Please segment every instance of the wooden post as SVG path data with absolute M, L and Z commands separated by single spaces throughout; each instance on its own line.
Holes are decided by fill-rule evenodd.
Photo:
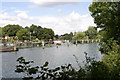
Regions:
M 87 38 L 87 43 L 89 43 L 89 40 Z
M 92 38 L 92 42 L 93 44 L 93 40 Z
M 78 44 L 76 39 L 76 41 L 76 47 Z
M 37 47 L 39 47 L 39 44 L 37 42 Z
M 44 40 L 42 40 L 42 47 L 44 50 Z
M 84 43 L 84 40 L 82 40 L 82 43 Z
M 96 44 L 98 42 L 97 38 L 96 40 Z
M 14 41 L 14 51 L 16 51 L 16 41 Z
M 58 45 L 56 43 L 56 48 L 58 48 Z
M 69 40 L 67 40 L 67 45 L 69 48 Z

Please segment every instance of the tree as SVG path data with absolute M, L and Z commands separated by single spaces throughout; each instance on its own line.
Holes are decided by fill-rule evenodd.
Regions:
M 22 29 L 18 31 L 16 35 L 18 36 L 18 39 L 23 41 L 26 40 L 30 40 L 30 34 L 26 29 Z
M 30 31 L 30 28 L 27 26 L 24 28 L 29 31 L 28 32 Z
M 106 54 L 103 58 L 103 63 L 108 67 L 109 71 L 107 74 L 111 74 L 109 76 L 112 80 L 112 78 L 116 79 L 120 79 L 120 75 L 118 74 L 120 74 L 119 69 L 120 71 L 120 2 L 112 2 L 114 3 L 108 2 L 93 2 L 92 5 L 90 5 L 89 9 L 91 12 L 92 17 L 94 18 L 94 22 L 96 23 L 98 28 L 101 28 L 102 33 L 104 34 L 103 39 L 104 42 L 101 42 L 100 44 L 101 48 L 100 46 L 100 51 L 105 54 Z
M 77 32 L 75 36 L 72 38 L 75 40 L 86 39 L 85 33 L 83 32 Z
M 5 35 L 10 36 L 16 36 L 16 34 L 21 28 L 22 30 L 22 26 L 16 25 L 9 25 L 11 24 L 7 25 L 6 26 L 2 28 L 2 34 L 3 38 Z
M 105 31 L 104 30 L 100 30 L 97 34 L 96 38 L 99 39 L 101 39 L 101 41 L 103 37 L 105 33 Z M 104 38 L 105 38 L 105 37 L 104 36 Z
M 69 34 L 67 33 L 61 36 L 63 37 L 60 39 L 65 40 L 72 40 L 73 34 L 71 31 Z
M 54 36 L 57 41 L 58 38 L 58 34 Z
M 37 31 L 37 26 L 33 24 L 32 24 L 29 29 L 29 31 L 30 31 L 32 36 L 37 36 L 38 30 Z
M 120 78 L 120 74 L 119 76 L 120 72 L 119 73 L 120 68 L 120 45 L 116 44 L 119 42 L 117 41 L 112 38 L 108 40 L 107 39 L 107 44 L 104 44 L 103 42 L 101 49 L 100 47 L 100 51 L 103 51 L 101 52 L 108 55 L 103 56 L 103 60 L 104 64 L 106 64 L 109 70 L 109 72 L 111 76 L 109 77 L 116 78 Z
M 91 13 L 91 15 L 94 19 L 94 23 L 98 26 L 96 27 L 100 28 L 105 31 L 105 35 L 104 33 L 105 36 L 103 36 L 103 41 L 105 42 L 109 39 L 113 37 L 114 37 L 115 40 L 119 41 L 119 45 L 120 43 L 120 2 L 93 2 L 92 5 L 89 6 L 89 10 Z
M 86 32 L 85 30 L 86 37 L 87 35 L 89 39 L 95 39 L 97 35 L 97 29 L 95 27 L 91 26 L 90 26 Z
M 44 28 L 40 28 L 39 32 L 37 33 L 38 39 L 42 39 L 46 40 L 53 39 L 54 35 L 54 31 L 52 29 Z
M 50 36 L 50 38 L 53 39 L 54 35 L 54 31 L 53 30 L 48 28 L 44 28 L 45 34 L 51 35 Z

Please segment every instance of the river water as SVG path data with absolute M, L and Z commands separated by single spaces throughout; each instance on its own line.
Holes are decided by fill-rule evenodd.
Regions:
M 0 70 L 0 73 L 2 70 L 2 77 L 7 78 L 17 78 L 22 77 L 22 74 L 15 73 L 14 70 L 15 72 L 17 62 L 16 61 L 18 58 L 22 56 L 23 57 L 27 60 L 32 60 L 34 61 L 34 65 L 36 65 L 37 67 L 37 65 L 41 66 L 42 65 L 47 61 L 49 62 L 49 66 L 47 67 L 52 68 L 54 68 L 58 66 L 64 65 L 65 64 L 69 64 L 69 63 L 73 65 L 73 67 L 78 68 L 78 63 L 77 65 L 76 60 L 74 56 L 72 55 L 75 55 L 78 59 L 79 62 L 82 67 L 83 63 L 84 59 L 85 61 L 85 56 L 84 52 L 87 52 L 89 57 L 94 57 L 97 61 L 101 60 L 102 56 L 98 50 L 98 44 L 94 43 L 90 44 L 80 44 L 76 46 L 77 45 L 72 44 L 71 43 L 69 47 L 68 48 L 66 44 L 59 45 L 57 49 L 55 45 L 52 47 L 45 47 L 45 49 L 40 48 L 42 47 L 37 47 L 31 48 L 21 49 L 17 52 L 8 52 L 0 53 L 0 58 L 2 58 L 2 62 L 0 65 L 1 66 L 2 63 L 2 67 Z

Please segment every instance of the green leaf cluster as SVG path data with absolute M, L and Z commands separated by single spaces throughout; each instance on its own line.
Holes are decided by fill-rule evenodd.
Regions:
M 5 36 L 16 36 L 16 34 L 21 28 L 22 30 L 22 26 L 16 25 L 11 25 L 9 24 L 5 26 L 2 28 L 2 34 L 3 38 Z
M 60 35 L 62 36 L 61 40 L 72 40 L 73 34 L 72 32 L 68 33 L 70 34 L 66 33 L 64 35 Z
M 30 40 L 30 34 L 26 29 L 22 29 L 18 31 L 16 35 L 17 35 L 18 39 L 22 41 L 26 40 Z
M 18 64 L 19 63 L 16 67 L 16 68 L 15 72 L 20 73 L 25 73 L 26 74 L 23 78 L 23 80 L 27 80 L 26 79 L 28 80 L 33 78 L 33 74 L 36 74 L 37 72 L 39 67 L 37 66 L 35 67 L 31 67 L 31 63 L 33 63 L 33 61 L 27 61 L 22 57 L 21 57 L 17 59 Z
M 85 31 L 85 35 L 88 36 L 88 39 L 96 39 L 97 37 L 98 32 L 97 31 L 96 27 L 92 26 L 88 27 L 88 29 L 89 30 Z
M 115 40 L 119 41 L 119 45 L 120 43 L 120 2 L 94 2 L 89 6 L 89 10 L 91 13 L 91 15 L 94 19 L 94 23 L 98 26 L 96 27 L 101 28 L 102 31 L 105 31 L 103 38 L 104 43 L 105 42 L 111 38 L 114 37 Z
M 73 40 L 77 40 L 86 39 L 88 38 L 86 37 L 84 32 L 77 32 L 75 36 L 74 35 Z
M 43 28 L 40 26 L 34 25 L 33 23 L 30 27 L 26 26 L 24 29 L 22 26 L 18 25 L 14 25 L 8 24 L 10 25 L 7 25 L 2 28 L 0 26 L 0 31 L 1 29 L 0 33 L 1 31 L 0 36 L 4 37 L 7 36 L 13 37 L 17 36 L 19 40 L 23 41 L 26 40 L 31 40 L 29 39 L 34 40 L 37 38 L 41 40 L 42 38 L 42 40 L 46 40 L 53 39 L 54 35 L 54 31 L 51 29 L 47 28 Z

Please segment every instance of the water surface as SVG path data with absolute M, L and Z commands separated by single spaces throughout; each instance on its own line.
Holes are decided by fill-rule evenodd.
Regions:
M 17 62 L 16 61 L 18 58 L 22 56 L 23 57 L 27 60 L 32 60 L 34 61 L 34 65 L 39 65 L 39 66 L 44 64 L 47 60 L 49 62 L 49 66 L 50 68 L 54 68 L 61 65 L 68 64 L 70 63 L 71 64 L 76 68 L 78 68 L 78 63 L 77 65 L 76 60 L 74 56 L 72 55 L 75 55 L 78 59 L 81 66 L 84 64 L 82 63 L 85 59 L 85 55 L 84 52 L 87 52 L 88 54 L 88 56 L 93 57 L 98 61 L 101 60 L 102 55 L 100 53 L 98 50 L 98 44 L 92 43 L 94 44 L 80 44 L 77 46 L 73 44 L 70 44 L 70 45 L 68 48 L 66 44 L 61 45 L 57 49 L 56 46 L 50 47 L 45 47 L 45 49 L 40 48 L 42 47 L 37 47 L 31 48 L 21 49 L 17 52 L 10 52 L 0 53 L 1 55 L 2 53 L 2 77 L 7 78 L 15 78 L 22 77 L 22 74 L 15 73 L 14 70 L 15 72 Z

